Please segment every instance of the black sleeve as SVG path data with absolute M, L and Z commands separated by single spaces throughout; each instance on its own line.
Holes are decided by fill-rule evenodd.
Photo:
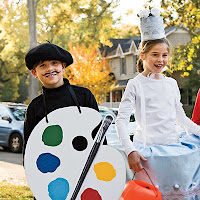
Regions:
M 30 107 L 32 106 L 28 106 L 25 119 L 24 124 L 23 139 L 23 149 L 22 153 L 23 159 L 23 165 L 24 163 L 24 157 L 26 145 L 29 137 L 33 129 L 35 124 L 34 121 L 35 117 L 34 116 L 34 110 Z
M 92 93 L 91 91 L 90 94 L 90 106 L 89 107 L 94 109 L 98 111 L 99 113 L 99 109 L 95 98 L 93 94 Z M 93 138 L 95 137 L 100 127 L 102 122 L 100 122 L 100 124 L 93 130 L 92 134 Z M 107 143 L 106 136 L 103 142 L 104 145 L 107 145 Z
M 91 91 L 90 92 L 89 103 L 88 107 L 92 108 L 98 111 L 99 113 L 99 109 L 95 98 Z

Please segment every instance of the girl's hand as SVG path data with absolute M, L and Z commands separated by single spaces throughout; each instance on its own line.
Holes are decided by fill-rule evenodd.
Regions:
M 130 169 L 132 169 L 136 172 L 138 172 L 142 170 L 143 168 L 141 161 L 141 160 L 143 161 L 147 161 L 147 159 L 146 159 L 136 151 L 131 152 L 128 156 L 128 161 Z

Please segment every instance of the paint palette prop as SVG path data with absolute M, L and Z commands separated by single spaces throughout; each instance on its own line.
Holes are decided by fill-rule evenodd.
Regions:
M 25 154 L 25 171 L 27 180 L 31 190 L 37 200 L 61 200 L 70 199 L 74 191 L 89 154 L 93 146 L 95 140 L 92 139 L 92 131 L 98 126 L 101 121 L 101 114 L 93 109 L 85 107 L 81 107 L 81 115 L 75 106 L 58 109 L 48 114 L 49 123 L 47 123 L 44 117 L 33 130 L 27 143 Z M 88 172 L 76 198 L 78 200 L 118 200 L 120 197 L 123 191 L 125 183 L 126 173 L 123 157 L 119 151 L 107 145 L 101 145 Z

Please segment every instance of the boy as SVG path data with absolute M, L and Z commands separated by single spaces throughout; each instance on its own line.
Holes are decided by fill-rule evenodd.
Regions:
M 24 124 L 24 141 L 23 154 L 24 156 L 27 141 L 32 131 L 37 124 L 46 116 L 46 120 L 48 121 L 47 114 L 59 108 L 71 106 L 78 106 L 80 111 L 80 106 L 92 108 L 99 111 L 97 103 L 93 95 L 89 89 L 73 85 L 70 85 L 69 81 L 63 77 L 63 73 L 66 67 L 73 63 L 73 58 L 69 52 L 56 45 L 50 43 L 46 43 L 38 46 L 30 50 L 27 54 L 25 58 L 26 65 L 31 72 L 34 77 L 39 79 L 43 86 L 42 87 L 43 93 L 38 96 L 32 100 L 28 107 Z M 98 126 L 93 134 L 94 137 L 98 129 Z

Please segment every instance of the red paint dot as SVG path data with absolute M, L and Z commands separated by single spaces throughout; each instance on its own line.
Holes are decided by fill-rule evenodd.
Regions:
M 85 190 L 84 191 L 81 195 L 81 200 L 102 200 L 101 196 L 99 195 L 98 191 L 91 188 L 88 188 Z

